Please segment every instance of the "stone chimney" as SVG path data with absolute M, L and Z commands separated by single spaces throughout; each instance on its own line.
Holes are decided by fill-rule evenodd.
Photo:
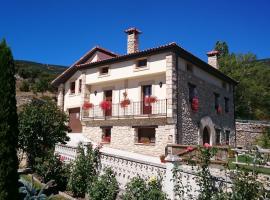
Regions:
M 217 69 L 219 69 L 218 59 L 219 51 L 213 50 L 207 53 L 208 59 L 208 64 L 212 66 Z
M 139 50 L 139 34 L 142 32 L 136 28 L 130 28 L 126 30 L 125 29 L 125 33 L 127 33 L 127 52 L 128 54 L 138 52 Z

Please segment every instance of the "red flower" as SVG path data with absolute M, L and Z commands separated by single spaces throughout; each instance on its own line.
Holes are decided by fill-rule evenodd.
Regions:
M 93 106 L 93 104 L 89 102 L 84 102 L 83 107 L 81 107 L 85 110 L 91 109 Z
M 194 148 L 190 146 L 189 146 L 185 149 L 189 152 L 190 152 L 194 150 Z
M 198 112 L 199 106 L 199 101 L 198 97 L 194 97 L 192 100 L 191 106 L 192 110 L 196 112 L 197 110 Z
M 210 148 L 212 146 L 210 144 L 206 143 L 204 145 L 205 148 Z
M 105 100 L 101 102 L 100 105 L 101 109 L 107 111 L 105 110 L 110 110 L 112 105 L 110 101 L 107 101 Z
M 130 106 L 130 100 L 129 99 L 126 99 L 122 100 L 120 104 L 122 108 L 124 108 L 128 106 L 129 104 Z
M 157 101 L 157 97 L 153 96 L 148 96 L 150 97 L 145 97 L 144 101 L 145 100 L 146 101 L 144 102 L 150 104 L 148 103 L 152 104 L 150 103 L 155 103 Z
M 222 107 L 219 105 L 217 108 L 217 113 L 220 114 L 222 113 Z

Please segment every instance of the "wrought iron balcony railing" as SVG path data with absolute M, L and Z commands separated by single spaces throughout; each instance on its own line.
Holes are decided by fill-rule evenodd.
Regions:
M 109 109 L 104 110 L 99 106 L 101 105 L 95 105 L 88 109 L 87 110 L 83 109 L 82 112 L 83 119 L 100 119 L 121 118 L 127 118 L 144 117 L 167 116 L 167 99 L 162 99 L 152 103 L 145 103 L 144 101 L 134 102 L 131 101 L 129 105 L 126 105 L 126 107 L 122 107 L 120 103 L 110 105 Z

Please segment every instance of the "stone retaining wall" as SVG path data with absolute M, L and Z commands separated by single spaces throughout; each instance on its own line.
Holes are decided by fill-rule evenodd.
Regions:
M 262 121 L 243 120 L 237 120 L 236 123 L 236 131 L 237 135 L 236 140 L 237 146 L 240 146 L 245 147 L 243 146 L 248 146 L 255 143 L 256 139 L 262 134 L 266 127 L 270 127 L 270 122 Z

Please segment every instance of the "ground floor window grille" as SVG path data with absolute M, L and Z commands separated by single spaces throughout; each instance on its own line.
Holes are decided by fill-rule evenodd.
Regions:
M 138 139 L 138 143 L 148 144 L 155 143 L 156 138 L 155 137 L 155 128 L 153 127 L 144 127 L 140 128 L 137 128 Z
M 102 136 L 102 142 L 110 143 L 111 141 L 111 127 L 104 127 L 106 128 L 102 128 L 102 133 L 103 131 Z

